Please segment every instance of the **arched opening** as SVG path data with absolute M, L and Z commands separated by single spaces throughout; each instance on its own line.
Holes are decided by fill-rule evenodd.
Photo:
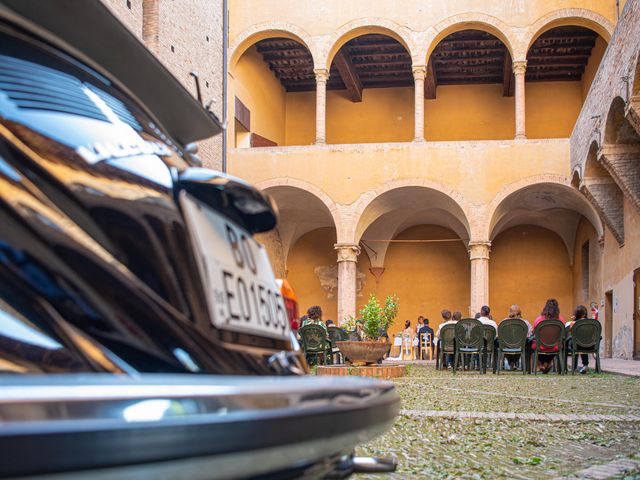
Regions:
M 616 97 L 613 101 L 609 109 L 605 125 L 605 145 L 629 145 L 640 144 L 640 136 L 633 126 L 626 120 L 625 109 L 625 101 L 620 97 Z
M 504 42 L 494 34 L 478 29 L 464 29 L 447 35 L 435 47 L 429 58 L 425 83 L 425 138 L 429 140 L 476 140 L 511 139 L 514 135 L 514 82 L 512 78 L 511 54 Z
M 287 278 L 297 295 L 301 314 L 311 305 L 320 305 L 325 312 L 325 318 L 336 319 L 337 303 L 337 267 L 334 246 L 336 242 L 336 231 L 333 217 L 327 205 L 314 194 L 301 188 L 290 186 L 274 186 L 264 190 L 272 196 L 278 207 L 280 216 L 278 226 L 275 230 L 258 238 L 267 248 L 277 278 Z
M 414 326 L 418 315 L 426 315 L 434 329 L 441 322 L 439 311 L 445 308 L 467 313 L 470 295 L 470 268 L 467 247 L 469 235 L 469 226 L 462 208 L 451 198 L 443 193 L 433 189 L 415 186 L 406 186 L 387 191 L 376 198 L 366 207 L 358 222 L 356 237 L 359 241 L 363 251 L 358 260 L 358 270 L 366 275 L 362 293 L 358 300 L 358 309 L 367 299 L 370 293 L 374 293 L 381 299 L 390 294 L 397 294 L 400 300 L 400 309 L 398 319 L 391 331 L 401 331 L 405 319 L 410 321 Z
M 538 35 L 530 46 L 527 53 L 526 84 L 526 133 L 528 138 L 565 138 L 570 136 L 577 118 L 599 66 L 607 46 L 607 41 L 592 29 L 582 26 L 563 25 L 551 28 Z
M 492 216 L 491 224 L 490 295 L 490 302 L 495 319 L 501 319 L 507 316 L 509 306 L 514 303 L 520 305 L 524 317 L 532 321 L 537 318 L 547 298 L 557 298 L 560 304 L 562 315 L 568 319 L 576 303 L 589 299 L 595 301 L 596 267 L 589 268 L 593 263 L 592 253 L 583 261 L 584 251 L 594 252 L 598 237 L 603 233 L 597 213 L 582 195 L 571 187 L 558 184 L 542 183 L 525 187 L 507 196 L 498 206 Z M 586 283 L 583 278 L 581 268 L 585 261 L 588 269 Z
M 234 147 L 241 148 L 313 144 L 315 138 L 315 95 L 316 83 L 312 56 L 306 45 L 294 39 L 281 37 L 272 37 L 259 40 L 244 51 L 233 68 L 233 86 L 234 98 L 230 98 L 230 109 L 233 113 Z
M 405 46 L 397 39 L 384 33 L 367 33 L 348 40 L 341 47 L 334 49 L 335 54 L 332 58 L 327 86 L 327 144 L 352 143 L 400 142 L 412 140 L 414 131 L 414 94 L 411 56 Z

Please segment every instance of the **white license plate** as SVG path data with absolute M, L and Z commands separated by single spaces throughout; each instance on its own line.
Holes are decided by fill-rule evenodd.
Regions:
M 180 195 L 180 201 L 185 215 L 191 238 L 196 250 L 201 275 L 205 284 L 205 290 L 212 323 L 216 328 L 282 339 L 289 338 L 289 322 L 282 297 L 276 283 L 265 248 L 253 239 L 250 234 L 211 208 L 182 191 Z

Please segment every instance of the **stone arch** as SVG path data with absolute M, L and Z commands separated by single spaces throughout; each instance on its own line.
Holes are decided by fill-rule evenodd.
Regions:
M 343 45 L 350 40 L 359 36 L 367 34 L 379 34 L 386 35 L 398 41 L 407 51 L 413 59 L 415 49 L 409 29 L 391 20 L 382 18 L 362 18 L 345 24 L 333 33 L 324 43 L 321 54 L 319 57 L 320 61 L 316 65 L 320 68 L 330 69 L 334 56 Z
M 327 194 L 317 187 L 304 181 L 291 178 L 275 178 L 258 183 L 256 187 L 268 194 L 273 198 L 280 212 L 280 220 L 275 232 L 280 246 L 283 266 L 286 269 L 288 255 L 295 244 L 302 236 L 317 228 L 330 227 L 336 228 L 338 211 L 335 203 Z
M 425 39 L 421 44 L 416 57 L 419 63 L 427 64 L 429 57 L 440 41 L 450 34 L 463 30 L 475 29 L 484 31 L 493 35 L 503 42 L 514 60 L 514 47 L 517 43 L 517 39 L 511 27 L 510 27 L 495 17 L 477 12 L 470 12 L 449 17 L 443 20 L 428 30 Z
M 245 51 L 253 45 L 261 40 L 277 37 L 287 38 L 295 41 L 306 47 L 312 55 L 315 69 L 320 65 L 318 61 L 319 55 L 315 43 L 310 35 L 303 29 L 293 24 L 285 22 L 265 22 L 253 25 L 235 37 L 229 48 L 230 53 L 228 62 L 229 72 L 233 72 L 240 58 Z
M 573 170 L 571 178 L 571 184 L 573 188 L 579 189 L 582 179 L 582 173 L 580 167 L 581 166 L 576 166 Z
M 608 44 L 610 42 L 615 26 L 611 21 L 602 15 L 591 10 L 579 8 L 569 8 L 556 10 L 545 15 L 528 27 L 522 41 L 517 47 L 519 57 L 513 57 L 525 59 L 529 49 L 535 40 L 543 33 L 553 28 L 561 26 L 579 26 L 588 28 L 599 34 Z
M 469 221 L 471 217 L 471 207 L 460 193 L 441 184 L 424 179 L 407 179 L 390 182 L 374 190 L 364 193 L 351 205 L 350 216 L 353 220 L 345 232 L 347 238 L 356 244 L 361 238 L 363 234 L 376 218 L 366 218 L 367 211 L 386 194 L 406 188 L 414 188 L 423 189 L 430 192 L 444 201 L 443 206 L 451 215 L 457 219 L 462 226 L 468 238 L 472 238 L 472 227 Z
M 518 204 L 527 199 L 522 198 L 524 194 L 538 190 L 547 190 L 541 196 L 538 203 L 529 209 L 533 223 L 538 220 L 534 218 L 536 212 L 542 212 L 546 210 L 559 209 L 571 210 L 582 215 L 590 221 L 599 236 L 603 234 L 603 226 L 597 211 L 591 204 L 572 187 L 572 182 L 566 177 L 559 175 L 548 174 L 529 177 L 513 183 L 506 186 L 497 193 L 489 204 L 487 210 L 486 221 L 483 231 L 484 238 L 491 241 L 501 230 L 508 227 L 510 221 L 508 216 L 514 214 L 516 208 L 522 208 Z M 560 235 L 565 243 L 571 258 L 573 253 L 573 243 L 568 233 L 564 235 Z M 574 171 L 574 176 L 578 173 Z
M 638 134 L 630 123 L 626 120 L 626 103 L 622 97 L 616 96 L 612 101 L 608 110 L 604 132 L 604 144 L 630 144 L 637 143 L 640 139 Z

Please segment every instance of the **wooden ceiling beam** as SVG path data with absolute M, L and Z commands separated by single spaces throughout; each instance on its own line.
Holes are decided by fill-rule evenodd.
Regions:
M 494 63 L 502 65 L 504 60 L 504 56 L 500 55 L 494 56 L 486 56 L 475 58 L 440 58 L 432 60 L 438 65 L 453 63 L 460 63 L 461 61 L 474 62 L 481 64 L 490 63 Z M 479 63 L 483 61 L 485 63 Z
M 513 71 L 512 59 L 510 54 L 508 51 L 504 57 L 503 74 L 503 97 L 511 97 L 514 95 L 515 87 L 515 77 Z
M 424 95 L 425 99 L 436 99 L 437 79 L 437 74 L 431 57 L 427 64 L 424 85 Z
M 357 72 L 345 47 L 342 47 L 337 53 L 334 59 L 334 61 L 340 76 L 347 90 L 349 99 L 353 102 L 362 102 L 362 93 L 363 87 Z
M 400 53 L 385 53 L 363 54 L 351 53 L 350 56 L 353 61 L 356 58 L 388 58 L 392 57 L 398 60 L 402 59 L 406 59 L 411 63 L 411 57 L 404 51 Z
M 382 65 L 384 66 L 391 65 L 396 66 L 403 65 L 407 65 L 410 71 L 411 69 L 412 62 L 410 58 L 405 59 L 407 60 L 397 60 L 377 61 L 373 61 L 369 60 L 365 61 L 352 61 L 352 62 L 356 68 L 361 67 L 366 67 Z

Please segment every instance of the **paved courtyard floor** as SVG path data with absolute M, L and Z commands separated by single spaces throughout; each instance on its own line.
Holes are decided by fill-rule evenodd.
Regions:
M 393 380 L 403 400 L 401 414 L 390 432 L 359 449 L 358 454 L 397 457 L 399 469 L 393 476 L 361 476 L 358 478 L 541 478 L 640 479 L 640 378 L 610 374 L 524 376 L 516 372 L 507 372 L 498 376 L 465 372 L 454 375 L 449 371 L 436 371 L 434 365 L 410 364 L 408 376 Z

